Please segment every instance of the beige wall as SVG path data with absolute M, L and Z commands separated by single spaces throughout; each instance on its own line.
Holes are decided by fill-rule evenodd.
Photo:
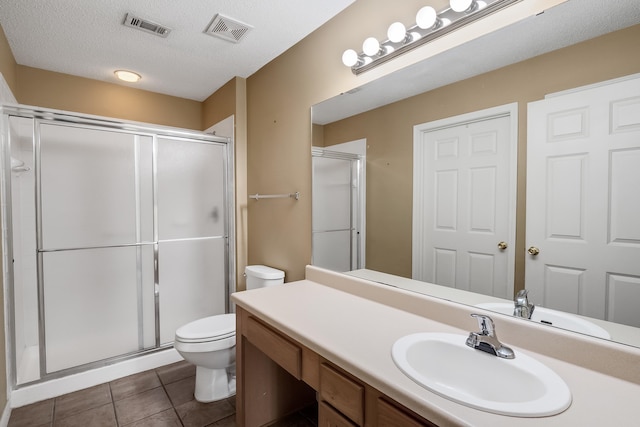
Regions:
M 202 129 L 206 129 L 215 124 L 233 115 L 234 115 L 236 107 L 236 98 L 237 78 L 232 79 L 207 98 L 202 104 Z
M 236 286 L 237 290 L 242 290 L 246 289 L 246 280 L 244 276 L 244 270 L 248 262 L 248 195 L 247 178 L 248 174 L 247 157 L 248 144 L 247 131 L 247 92 L 246 79 L 236 78 L 235 136 L 234 134 L 235 156 L 235 173 L 236 233 Z
M 4 32 L 0 25 L 0 72 L 3 76 L 12 91 L 15 95 L 15 86 L 16 62 L 12 53 Z
M 356 77 L 340 62 L 343 50 L 359 45 L 369 35 L 382 37 L 390 21 L 395 20 L 409 22 L 415 18 L 415 11 L 424 5 L 422 0 L 406 0 L 399 9 L 398 3 L 385 0 L 359 0 L 306 38 L 247 79 L 248 131 L 248 193 L 278 194 L 300 191 L 300 200 L 286 199 L 249 200 L 248 207 L 249 241 L 249 264 L 265 264 L 285 271 L 287 282 L 304 278 L 304 267 L 311 262 L 311 131 L 310 106 L 375 78 L 377 73 L 395 67 L 392 63 L 375 72 Z M 369 34 L 370 28 L 379 28 L 381 34 Z M 367 21 L 367 26 L 358 24 Z
M 125 86 L 18 65 L 16 78 L 17 82 L 17 89 L 14 93 L 19 103 L 24 104 L 122 119 L 192 129 L 201 129 L 201 102 L 150 92 Z
M 324 126 L 324 146 L 362 138 L 367 138 L 367 238 L 366 259 L 368 268 L 411 278 L 412 165 L 413 131 L 414 125 L 513 102 L 519 102 L 519 138 L 516 267 L 516 289 L 522 288 L 524 283 L 525 226 L 526 134 L 526 106 L 528 102 L 542 99 L 545 94 L 640 72 L 640 55 L 635 54 L 640 36 L 640 24 L 632 27 L 438 89 L 344 120 Z

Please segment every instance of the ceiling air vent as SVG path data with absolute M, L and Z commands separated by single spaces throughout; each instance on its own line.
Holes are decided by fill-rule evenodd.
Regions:
M 236 43 L 240 42 L 241 40 L 253 27 L 220 14 L 217 14 L 205 31 L 206 34 L 217 37 Z
M 171 30 L 170 29 L 159 24 L 142 18 L 137 17 L 131 14 L 127 13 L 124 19 L 123 25 L 137 29 L 165 38 L 168 36 Z

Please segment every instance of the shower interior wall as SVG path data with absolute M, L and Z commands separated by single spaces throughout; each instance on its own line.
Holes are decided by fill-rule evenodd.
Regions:
M 35 228 L 27 226 L 35 223 L 35 199 L 29 196 L 35 185 L 33 170 L 33 163 L 31 145 L 31 141 L 24 138 L 17 138 L 12 148 L 12 157 L 16 159 L 23 159 L 24 165 L 29 171 L 11 172 L 12 220 L 14 262 L 13 266 L 14 276 L 14 305 L 25 308 L 19 313 L 15 313 L 14 321 L 16 361 L 29 360 L 33 363 L 22 363 L 18 365 L 19 369 L 16 373 L 18 383 L 24 383 L 39 376 L 37 348 L 38 343 L 37 324 L 37 301 L 36 258 L 32 255 L 36 253 L 35 234 Z

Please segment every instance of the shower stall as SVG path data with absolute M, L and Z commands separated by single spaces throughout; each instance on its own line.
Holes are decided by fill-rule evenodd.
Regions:
M 10 382 L 14 388 L 76 373 L 172 347 L 175 330 L 181 325 L 199 318 L 230 311 L 229 293 L 234 290 L 233 235 L 232 141 L 198 132 L 20 106 L 4 106 L 0 126 L 2 140 L 3 271 L 9 338 Z
M 364 228 L 364 175 L 363 156 L 355 154 L 312 147 L 312 264 L 324 268 L 341 272 L 364 268 L 364 244 L 363 240 Z

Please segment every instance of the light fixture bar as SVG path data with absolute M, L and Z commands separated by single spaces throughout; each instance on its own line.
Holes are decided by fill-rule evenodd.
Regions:
M 397 43 L 390 40 L 381 42 L 379 52 L 371 56 L 363 52 L 357 54 L 351 50 L 351 55 L 357 55 L 357 61 L 351 68 L 353 73 L 358 75 L 416 48 L 458 29 L 470 23 L 489 15 L 522 0 L 473 0 L 468 10 L 461 12 L 456 12 L 451 8 L 447 8 L 437 14 L 437 24 L 430 28 L 425 29 L 421 28 L 416 24 L 406 30 L 407 37 Z

